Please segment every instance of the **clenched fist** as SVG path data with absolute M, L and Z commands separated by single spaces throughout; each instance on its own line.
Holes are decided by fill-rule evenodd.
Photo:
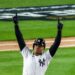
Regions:
M 18 19 L 17 12 L 16 14 L 13 18 L 13 22 L 15 23 L 16 26 L 18 23 Z
M 61 24 L 59 17 L 58 20 L 58 30 L 62 30 L 63 26 L 62 22 Z

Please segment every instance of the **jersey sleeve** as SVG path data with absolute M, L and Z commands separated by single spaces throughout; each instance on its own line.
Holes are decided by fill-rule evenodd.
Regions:
M 50 53 L 48 49 L 45 53 L 47 63 L 49 64 L 52 58 L 51 54 Z
M 23 57 L 23 58 L 27 58 L 31 53 L 31 52 L 29 48 L 25 46 L 21 52 L 21 53 Z
M 61 42 L 61 35 L 62 31 L 60 30 L 58 30 L 57 35 L 53 44 L 49 49 L 49 51 L 52 57 L 54 56 Z

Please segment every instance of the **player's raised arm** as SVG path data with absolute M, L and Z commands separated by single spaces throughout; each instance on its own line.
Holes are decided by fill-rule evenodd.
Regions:
M 57 35 L 53 44 L 49 50 L 52 57 L 53 57 L 56 52 L 58 47 L 59 47 L 61 40 L 62 30 L 63 26 L 62 22 L 61 24 L 58 17 L 58 23 L 57 30 L 58 28 L 57 33 Z
M 23 37 L 20 31 L 18 24 L 18 19 L 17 14 L 13 17 L 13 21 L 15 25 L 14 28 L 15 26 L 15 34 L 20 48 L 21 51 L 26 45 L 24 41 Z

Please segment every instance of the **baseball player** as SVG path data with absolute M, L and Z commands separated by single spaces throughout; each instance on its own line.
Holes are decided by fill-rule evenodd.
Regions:
M 61 36 L 62 32 L 63 24 L 59 22 L 59 18 L 58 20 L 58 24 L 57 28 L 58 30 L 57 31 L 57 35 L 53 44 L 49 49 L 50 50 L 45 51 L 47 52 L 44 51 L 46 47 L 45 40 L 43 38 L 39 38 L 34 41 L 33 46 L 33 52 L 31 52 L 31 50 L 27 47 L 25 42 L 24 41 L 23 37 L 20 31 L 18 23 L 18 19 L 17 15 L 13 17 L 13 21 L 15 25 L 14 24 L 15 30 L 15 32 L 17 39 L 20 49 L 21 53 L 23 57 L 23 75 L 45 75 L 45 73 L 51 60 L 55 54 L 60 44 L 61 40 Z

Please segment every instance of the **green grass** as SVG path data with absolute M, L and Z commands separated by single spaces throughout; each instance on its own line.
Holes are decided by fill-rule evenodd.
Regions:
M 50 64 L 48 69 L 46 73 L 46 75 L 75 75 L 75 47 L 73 48 L 60 48 L 57 52 L 53 59 L 52 58 L 51 64 Z M 22 75 L 22 68 L 23 62 L 22 61 L 22 57 L 20 53 L 21 52 L 13 51 L 14 52 L 10 51 L 6 52 L 7 51 L 3 52 L 0 52 L 0 74 L 3 75 Z
M 9 74 L 14 75 L 23 75 L 21 74 L 22 70 L 21 72 L 22 68 L 21 69 L 22 65 L 22 61 L 21 56 L 18 52 L 0 52 L 0 74 L 3 75 L 11 75 Z
M 33 39 L 39 37 L 46 38 L 55 37 L 57 32 L 57 22 L 55 21 L 20 21 L 20 24 L 19 25 L 22 33 L 24 37 L 24 39 Z M 14 24 L 12 22 L 8 22 L 0 21 L 0 41 L 5 40 L 15 40 L 16 39 L 14 29 Z M 71 37 L 75 36 L 75 21 L 63 21 L 64 27 L 63 28 L 63 32 L 62 33 L 63 37 Z
M 53 5 L 57 5 L 61 4 L 59 5 L 66 4 L 75 4 L 75 0 L 61 0 L 63 1 L 59 0 L 54 0 L 56 1 L 50 0 L 41 0 L 43 1 L 39 0 L 21 0 L 23 1 L 19 0 L 0 0 L 0 8 L 13 7 L 20 7 L 24 6 L 22 7 L 27 6 L 40 6 Z
M 50 64 L 47 72 L 47 75 L 75 75 L 75 59 L 74 61 L 75 55 L 75 48 L 60 48 L 58 52 L 56 54 L 52 62 L 51 61 L 51 66 Z
M 39 37 L 47 38 L 54 37 L 55 37 L 56 33 L 56 24 L 58 23 L 51 21 L 50 22 L 48 21 L 43 22 L 45 21 L 21 21 L 20 24 L 20 28 L 24 36 L 24 39 L 33 39 Z M 23 1 L 19 0 L 0 0 L 0 8 L 16 7 L 20 7 L 31 6 L 41 6 L 56 5 L 71 4 L 75 4 L 75 0 L 70 0 L 72 1 L 68 0 L 61 0 L 63 1 L 59 0 L 54 0 L 56 1 L 50 0 L 41 0 L 43 1 L 39 0 L 21 0 Z M 5 40 L 15 40 L 16 38 L 14 32 L 14 30 L 13 23 L 9 22 L 0 21 L 0 41 Z M 75 32 L 74 31 L 75 27 L 74 23 L 75 25 L 75 21 L 64 21 L 63 24 L 64 22 L 63 37 L 73 36 L 71 37 L 75 36 Z

